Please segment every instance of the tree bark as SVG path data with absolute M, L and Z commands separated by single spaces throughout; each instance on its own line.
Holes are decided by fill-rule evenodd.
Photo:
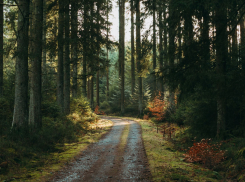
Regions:
M 216 9 L 216 18 L 215 16 L 216 26 L 216 70 L 217 76 L 219 79 L 217 81 L 217 138 L 223 138 L 224 136 L 225 131 L 226 113 L 226 98 L 225 100 L 226 94 L 225 78 L 226 72 L 226 65 L 228 53 L 228 46 L 227 25 L 227 11 L 225 3 L 221 0 L 217 0 Z
M 134 15 L 135 11 L 134 4 L 134 0 L 131 0 L 130 6 L 131 10 L 131 80 L 132 78 L 131 87 L 131 93 L 133 96 L 135 89 L 135 56 L 134 58 L 135 54 L 134 39 Z
M 157 85 L 156 80 L 156 72 L 155 74 L 156 68 L 156 0 L 153 0 L 153 96 L 154 98 L 156 94 L 156 90 L 158 89 L 156 89 Z M 160 32 L 159 33 L 160 35 Z
M 19 129 L 23 128 L 27 128 L 28 122 L 28 47 L 29 39 L 28 35 L 29 25 L 29 5 L 30 1 L 28 0 L 19 0 L 18 2 L 19 6 L 18 17 L 18 22 L 17 43 L 17 50 L 16 65 L 15 70 L 16 68 L 15 79 L 15 104 L 13 118 L 12 127 L 15 128 Z
M 64 0 L 59 0 L 59 12 L 58 29 L 58 70 L 57 87 L 57 102 L 61 110 L 61 113 L 63 113 L 64 109 L 64 91 L 63 93 L 64 85 L 64 78 L 63 61 L 63 57 L 64 59 L 63 52 L 64 42 L 63 38 L 64 30 Z
M 170 0 L 169 7 L 169 20 L 170 18 L 169 27 L 169 49 L 168 53 L 169 61 L 169 66 L 170 70 L 172 69 L 174 65 L 175 55 L 175 43 L 174 43 L 176 31 L 175 33 L 175 25 L 176 25 L 174 17 L 174 11 L 175 11 L 173 7 L 173 0 Z M 174 105 L 174 91 L 171 85 L 170 84 L 169 92 L 169 97 L 170 107 L 172 108 Z M 169 82 L 172 83 L 174 82 L 173 77 L 174 76 L 170 76 Z
M 109 63 L 109 44 L 108 46 L 109 42 L 109 0 L 107 0 L 107 30 L 106 39 L 107 41 L 106 46 L 107 50 L 106 55 L 107 63 Z M 106 90 L 107 102 L 109 99 L 109 66 L 107 66 L 106 71 L 106 80 L 107 80 L 106 84 L 107 88 L 106 86 Z
M 88 6 L 85 2 L 84 9 L 84 27 L 83 44 L 83 66 L 82 83 L 82 90 L 83 90 L 82 92 L 84 97 L 86 97 L 87 89 L 86 87 L 87 85 L 86 81 L 87 83 L 87 37 L 86 37 L 88 30 Z M 90 92 L 88 90 L 88 96 Z
M 43 0 L 43 27 L 42 44 L 42 72 L 43 72 L 42 83 L 43 90 L 46 90 L 48 86 L 47 83 L 48 80 L 47 75 L 47 63 L 46 56 L 47 52 L 46 45 L 46 35 L 47 29 L 46 25 L 47 19 L 47 15 L 46 0 Z
M 72 3 L 71 6 L 71 61 L 73 65 L 72 78 L 72 96 L 73 98 L 77 98 L 78 96 L 77 89 L 78 91 L 77 80 L 77 65 L 78 57 L 77 59 L 78 47 L 78 43 L 77 39 L 78 39 L 77 35 L 78 31 L 78 19 L 77 17 L 78 9 L 77 7 L 78 5 L 76 0 L 72 0 L 71 3 Z
M 33 21 L 34 19 L 33 26 L 32 31 L 33 31 L 32 35 L 33 41 L 32 39 L 31 58 L 31 72 L 30 93 L 30 97 L 29 116 L 29 124 L 31 128 L 32 132 L 34 132 L 40 129 L 41 129 L 42 124 L 41 105 L 41 101 L 42 75 L 42 45 L 42 41 L 43 19 L 43 0 L 35 0 L 33 4 L 34 12 Z
M 65 5 L 65 52 L 64 69 L 64 112 L 65 114 L 69 114 L 70 112 L 70 47 L 69 49 L 70 41 L 70 24 L 69 5 L 70 5 L 68 0 L 67 2 L 66 0 Z
M 160 1 L 159 14 L 159 66 L 161 74 L 160 72 L 159 77 L 159 90 L 162 94 L 163 90 L 163 79 L 162 75 L 163 69 L 163 54 L 164 56 L 163 47 L 163 27 L 162 12 L 162 8 L 163 8 L 161 3 Z
M 124 74 L 126 73 L 124 73 L 125 49 L 125 16 L 124 18 L 125 10 L 125 0 L 119 0 L 119 15 L 120 19 L 119 34 L 119 54 L 120 76 L 121 94 L 121 114 L 124 114 L 124 79 L 125 81 Z
M 140 0 L 136 0 L 136 47 L 137 61 L 138 79 L 138 86 L 139 108 L 138 106 L 139 111 L 139 115 L 142 115 L 143 111 L 143 98 L 142 81 L 141 64 L 141 44 L 140 25 L 141 27 L 140 18 Z
M 3 96 L 3 21 L 4 23 L 3 14 L 3 0 L 0 0 L 0 97 Z
M 241 51 L 240 49 L 241 54 L 241 58 L 243 73 L 245 76 L 245 18 L 244 16 L 241 20 L 240 24 L 241 34 Z

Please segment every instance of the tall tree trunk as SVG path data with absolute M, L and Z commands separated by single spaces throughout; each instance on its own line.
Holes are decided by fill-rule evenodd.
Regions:
M 84 9 L 84 27 L 83 44 L 83 65 L 82 82 L 82 90 L 83 90 L 82 92 L 84 97 L 86 97 L 87 93 L 86 95 L 87 91 L 86 93 L 87 87 L 86 89 L 87 83 L 86 84 L 87 80 L 87 37 L 86 37 L 88 30 L 88 6 L 85 2 Z M 88 96 L 90 92 L 88 90 L 88 94 Z M 87 89 L 89 90 L 90 88 Z
M 119 34 L 119 58 L 120 72 L 121 90 L 121 114 L 124 114 L 124 63 L 125 55 L 124 57 L 125 51 L 125 17 L 124 18 L 125 10 L 125 0 L 119 0 L 119 15 L 120 19 Z
M 245 18 L 244 16 L 241 20 L 240 24 L 241 36 L 241 51 L 240 49 L 241 54 L 241 58 L 243 73 L 245 76 Z
M 99 69 L 100 63 L 99 64 L 100 48 L 99 39 L 98 37 L 100 33 L 100 28 L 99 30 L 100 22 L 100 11 L 101 3 L 99 2 L 97 2 L 97 21 L 96 19 L 97 23 L 97 61 L 98 59 L 97 63 L 98 69 L 96 76 L 96 105 L 99 106 L 100 104 L 100 98 L 99 94 L 100 90 L 99 84 L 100 80 L 99 77 L 100 79 L 100 70 L 99 72 L 100 67 Z
M 47 86 L 48 88 L 47 81 L 48 81 L 47 74 L 47 66 L 46 53 L 47 55 L 46 46 L 46 35 L 47 29 L 46 25 L 47 19 L 47 15 L 46 0 L 43 0 L 43 26 L 42 43 L 42 66 L 43 64 L 42 69 L 43 74 L 42 81 L 42 88 L 46 93 Z
M 69 1 L 66 1 L 65 4 L 65 52 L 64 69 L 64 112 L 65 114 L 69 114 L 70 112 L 70 51 L 69 47 L 70 43 L 70 26 L 69 19 L 70 21 L 69 8 Z
M 29 123 L 31 127 L 33 132 L 40 129 L 42 125 L 41 106 L 41 98 L 42 78 L 41 74 L 42 68 L 42 48 L 41 44 L 42 45 L 43 15 L 43 0 L 35 0 L 33 4 L 34 6 L 33 26 L 32 30 L 33 32 L 33 36 L 31 52 L 31 73 L 30 96 L 29 117 Z
M 160 1 L 159 7 L 160 5 L 159 10 L 159 64 L 160 72 L 162 72 L 158 75 L 160 75 L 159 79 L 158 83 L 159 81 L 159 90 L 162 94 L 163 90 L 163 79 L 162 75 L 163 67 L 163 54 L 164 56 L 163 47 L 163 27 L 162 12 L 162 8 L 163 8 L 161 3 Z
M 63 93 L 64 85 L 64 78 L 63 61 L 63 52 L 64 42 L 63 38 L 64 30 L 64 0 L 59 0 L 59 12 L 58 29 L 58 70 L 57 87 L 57 102 L 60 108 L 62 113 L 63 113 L 64 109 L 64 91 Z
M 202 50 L 203 54 L 202 56 L 203 58 L 204 64 L 207 65 L 209 60 L 210 60 L 210 48 L 209 31 L 209 11 L 205 9 L 203 9 L 203 22 L 202 29 L 202 33 L 201 37 L 202 35 L 203 47 L 203 52 Z
M 135 54 L 134 39 L 134 15 L 135 11 L 134 4 L 134 0 L 131 0 L 130 6 L 131 10 L 131 80 L 132 78 L 131 87 L 131 94 L 133 95 L 135 87 Z
M 227 11 L 225 2 L 222 0 L 217 0 L 216 9 L 216 15 L 215 19 L 216 23 L 216 68 L 217 76 L 219 79 L 217 81 L 217 138 L 224 138 L 226 115 L 225 109 L 226 111 L 226 98 L 225 100 L 226 94 L 225 78 L 226 72 L 226 65 L 228 52 L 228 46 L 227 25 Z
M 141 41 L 140 28 L 141 24 L 140 19 L 140 0 L 136 0 L 136 47 L 137 61 L 138 79 L 138 85 L 139 107 L 138 106 L 139 111 L 139 115 L 141 115 L 143 111 L 143 98 L 142 81 L 141 65 L 140 60 L 141 62 Z
M 157 86 L 156 79 L 156 72 L 155 74 L 156 66 L 156 0 L 153 0 L 153 97 L 155 97 L 156 93 L 156 89 L 157 91 L 156 86 Z M 160 35 L 160 32 L 159 33 Z
M 109 0 L 107 0 L 107 31 L 106 38 L 107 42 L 106 45 L 107 51 L 106 55 L 107 63 L 109 63 L 109 44 L 108 46 L 109 42 Z M 106 90 L 107 102 L 109 98 L 109 66 L 107 66 L 106 71 L 106 81 L 107 79 L 106 87 L 107 85 Z
M 169 66 L 170 70 L 172 69 L 174 65 L 175 55 L 175 43 L 174 43 L 176 31 L 175 33 L 175 26 L 174 11 L 175 11 L 173 6 L 173 0 L 170 0 L 169 7 L 169 20 L 170 18 L 169 27 L 169 52 L 168 50 L 169 58 Z M 169 92 L 169 97 L 170 107 L 172 108 L 174 105 L 174 91 L 172 87 L 170 84 Z M 171 85 L 172 82 L 173 83 L 174 82 L 172 74 L 169 81 Z
M 4 23 L 3 14 L 3 0 L 0 0 L 0 98 L 3 94 L 3 21 Z
M 235 18 L 235 19 L 232 23 L 232 28 L 235 30 L 232 30 L 232 54 L 231 52 L 232 57 L 232 61 L 231 65 L 238 65 L 238 53 L 237 38 L 237 18 Z M 233 0 L 233 9 L 236 10 L 237 8 L 237 4 L 236 0 Z
M 90 83 L 90 106 L 92 109 L 93 111 L 94 107 L 94 76 L 91 76 Z
M 71 40 L 71 61 L 73 65 L 72 78 L 72 96 L 73 98 L 77 98 L 78 94 L 77 92 L 78 88 L 77 83 L 77 65 L 78 57 L 77 59 L 78 47 L 78 43 L 77 39 L 78 39 L 77 35 L 78 31 L 78 19 L 77 15 L 78 11 L 78 7 L 77 9 L 78 4 L 76 0 L 72 0 L 71 9 Z
M 166 6 L 164 3 L 163 17 L 164 15 L 163 30 L 163 42 L 164 40 L 163 49 L 164 50 L 163 53 L 164 59 L 163 57 L 164 64 L 165 69 L 169 64 L 168 59 L 168 41 L 167 36 L 168 38 L 167 33 L 168 35 L 167 24 L 167 13 Z M 163 94 L 163 99 L 165 96 L 165 90 L 167 90 L 167 85 L 168 85 L 165 81 L 165 83 L 162 89 L 164 90 L 162 90 Z
M 18 1 L 19 7 L 18 16 L 17 49 L 16 65 L 15 70 L 16 68 L 15 79 L 15 105 L 14 110 L 12 127 L 17 128 L 23 128 L 27 127 L 28 123 L 28 45 L 29 39 L 28 35 L 29 23 L 29 0 L 20 0 Z

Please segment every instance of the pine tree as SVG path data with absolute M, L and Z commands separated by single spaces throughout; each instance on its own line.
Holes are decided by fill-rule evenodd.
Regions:
M 17 52 L 16 60 L 15 87 L 15 106 L 14 110 L 12 127 L 20 129 L 23 128 L 27 128 L 28 122 L 28 48 L 29 38 L 28 34 L 29 26 L 29 5 L 30 1 L 28 0 L 19 0 L 17 3 L 23 5 L 18 7 L 19 8 L 18 15 L 18 19 Z

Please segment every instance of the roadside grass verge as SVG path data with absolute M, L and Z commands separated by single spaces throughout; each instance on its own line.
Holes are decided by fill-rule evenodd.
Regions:
M 28 148 L 17 149 L 14 147 L 5 148 L 3 152 L 8 152 L 8 164 L 7 168 L 0 168 L 0 181 L 6 182 L 9 181 L 44 181 L 49 178 L 53 174 L 71 161 L 82 151 L 86 149 L 90 144 L 96 142 L 105 134 L 109 131 L 113 124 L 111 121 L 103 119 L 88 122 L 88 129 L 76 139 L 76 141 L 67 142 L 60 144 L 56 144 L 52 150 L 44 152 L 42 151 L 33 150 L 31 146 Z M 1 152 L 0 155 L 1 158 Z
M 157 134 L 156 126 L 152 122 L 144 120 L 134 119 L 136 121 L 140 123 L 142 128 L 142 136 L 149 164 L 149 168 L 153 177 L 153 181 L 178 181 L 185 182 L 189 181 L 208 182 L 214 182 L 218 181 L 222 179 L 221 175 L 218 172 L 207 169 L 202 166 L 198 164 L 188 163 L 184 161 L 184 155 L 183 157 L 184 152 L 177 150 L 172 141 L 162 137 L 164 136 L 159 132 Z

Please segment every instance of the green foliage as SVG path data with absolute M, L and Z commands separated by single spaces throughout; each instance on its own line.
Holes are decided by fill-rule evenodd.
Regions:
M 60 114 L 60 109 L 56 102 L 52 101 L 45 101 L 43 102 L 42 103 L 42 116 L 45 117 L 57 118 Z
M 71 113 L 75 113 L 79 114 L 79 115 L 84 117 L 85 116 L 90 116 L 92 115 L 92 111 L 89 105 L 89 101 L 85 98 L 83 97 L 79 97 L 81 98 L 73 99 L 71 100 L 70 109 Z

